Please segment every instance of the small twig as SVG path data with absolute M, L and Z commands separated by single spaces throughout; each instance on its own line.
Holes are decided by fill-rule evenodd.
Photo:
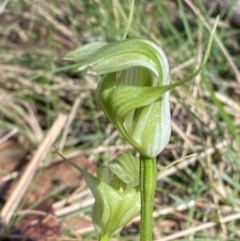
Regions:
M 5 0 L 0 6 L 0 16 L 2 14 L 9 0 Z
M 16 128 L 15 128 L 9 132 L 2 137 L 0 139 L 0 144 L 7 140 L 11 137 L 17 133 L 18 133 L 18 129 Z
M 58 217 L 66 215 L 75 211 L 77 211 L 84 208 L 91 206 L 95 202 L 94 198 L 89 198 L 89 199 L 82 201 L 81 202 L 81 203 L 74 204 L 55 211 L 55 215 Z
M 89 233 L 94 231 L 95 229 L 93 225 L 90 225 L 90 226 L 79 229 L 75 231 L 75 233 L 80 234 L 84 234 Z
M 65 125 L 62 137 L 59 143 L 58 151 L 61 152 L 63 150 L 67 137 L 67 136 L 69 132 L 70 127 L 75 116 L 78 108 L 81 103 L 85 98 L 86 97 L 86 93 L 80 93 L 78 97 L 75 100 L 68 118 L 66 125 Z
M 60 114 L 56 120 L 46 136 L 31 160 L 22 176 L 19 181 L 17 186 L 10 196 L 3 208 L 1 214 L 1 222 L 5 224 L 9 224 L 8 223 L 12 217 L 16 210 L 23 197 L 33 178 L 35 173 L 39 166 L 42 161 L 47 154 L 63 127 L 66 120 L 66 115 Z
M 3 177 L 1 177 L 0 182 L 0 184 L 4 183 L 11 180 L 15 178 L 19 175 L 19 172 L 15 171 L 11 173 L 6 175 Z
M 83 198 L 90 194 L 91 194 L 91 193 L 89 189 L 85 189 L 87 190 L 84 190 L 79 193 L 74 194 L 74 195 L 72 194 L 71 196 L 56 202 L 52 204 L 52 208 L 56 210 L 57 209 L 59 209 L 63 207 L 67 204 L 71 203 L 76 200 L 79 199 Z M 82 185 L 81 188 L 83 187 Z

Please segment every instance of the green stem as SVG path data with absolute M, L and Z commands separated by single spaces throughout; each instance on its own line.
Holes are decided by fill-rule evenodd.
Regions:
M 153 204 L 156 185 L 156 158 L 149 158 L 141 156 L 140 159 L 140 181 L 141 203 L 141 224 L 140 237 L 140 241 L 152 241 L 152 230 L 153 224 L 152 226 Z
M 99 241 L 109 241 L 109 237 L 107 236 L 101 236 L 101 234 L 98 240 Z

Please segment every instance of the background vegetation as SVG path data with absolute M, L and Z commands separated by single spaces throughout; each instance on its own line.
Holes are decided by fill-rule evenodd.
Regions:
M 98 80 L 96 77 L 74 72 L 74 66 L 63 60 L 64 55 L 78 46 L 94 41 L 111 41 L 120 40 L 126 26 L 130 1 L 108 0 L 53 0 L 49 1 L 7 0 L 0 3 L 0 189 L 0 201 L 2 208 L 14 193 L 19 181 L 54 121 L 63 113 L 69 120 L 58 131 L 62 131 L 54 145 L 67 157 L 72 159 L 79 165 L 94 173 L 97 165 L 106 163 L 117 155 L 119 151 L 130 148 L 107 120 L 96 104 L 94 93 Z M 172 134 L 170 143 L 157 160 L 159 170 L 170 162 L 191 155 L 159 177 L 156 193 L 154 216 L 155 227 L 153 231 L 155 240 L 165 241 L 170 240 L 239 240 L 240 236 L 240 130 L 240 26 L 230 24 L 236 1 L 232 1 L 232 5 L 219 10 L 220 20 L 209 61 L 202 73 L 190 83 L 171 92 Z M 26 182 L 27 191 L 10 221 L 2 225 L 1 236 L 3 240 L 48 240 L 95 240 L 97 236 L 91 224 L 90 213 L 93 200 L 80 175 L 56 155 L 54 147 L 50 145 L 50 151 L 44 154 L 44 159 L 30 183 Z M 206 6 L 203 1 L 178 0 L 174 1 L 154 0 L 148 1 L 136 1 L 134 14 L 128 37 L 143 37 L 151 39 L 161 46 L 168 56 L 171 68 L 171 81 L 176 81 L 194 72 L 200 62 L 204 52 L 216 14 L 216 7 L 220 1 L 212 1 L 211 5 Z M 116 240 L 138 240 L 139 219 L 137 218 L 116 236 Z

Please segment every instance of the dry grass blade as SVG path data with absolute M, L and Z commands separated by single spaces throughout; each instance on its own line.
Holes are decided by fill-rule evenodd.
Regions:
M 71 111 L 68 118 L 67 122 L 64 128 L 63 134 L 60 142 L 59 143 L 59 151 L 60 153 L 63 149 L 67 138 L 67 136 L 69 132 L 70 127 L 75 116 L 78 108 L 83 101 L 86 97 L 86 93 L 80 93 L 78 97 L 75 100 L 71 109 Z
M 5 224 L 9 224 L 8 223 L 12 217 L 23 197 L 34 176 L 34 175 L 40 164 L 52 146 L 52 145 L 56 139 L 63 127 L 66 120 L 66 116 L 62 114 L 60 114 L 52 126 L 48 133 L 39 147 L 22 176 L 15 190 L 14 190 L 4 206 L 1 213 L 1 222 Z
M 0 144 L 7 140 L 13 136 L 18 133 L 18 129 L 16 128 L 10 131 L 2 137 L 0 139 Z
M 203 224 L 196 227 L 187 229 L 180 232 L 175 233 L 177 234 L 170 235 L 164 238 L 161 238 L 161 240 L 156 240 L 159 241 L 164 241 L 177 240 L 175 239 L 179 238 L 192 234 L 196 233 L 196 232 L 211 228 L 212 227 L 216 226 L 219 223 L 215 222 L 209 222 L 204 224 Z M 230 215 L 226 217 L 220 219 L 219 222 L 220 224 L 225 223 L 236 220 L 240 219 L 240 213 L 235 213 L 237 214 Z
M 0 6 L 0 16 L 2 14 L 6 6 L 9 1 L 10 0 L 5 0 Z
M 96 229 L 94 227 L 92 224 L 92 226 L 84 228 L 82 228 L 78 230 L 74 231 L 78 234 L 84 234 L 92 232 Z
M 72 212 L 77 211 L 79 210 L 93 205 L 95 200 L 93 199 L 95 198 L 89 198 L 89 199 L 82 201 L 80 202 L 82 203 L 73 204 L 71 205 L 55 211 L 55 215 L 58 217 L 66 215 L 70 213 L 74 213 Z
M 153 212 L 153 217 L 156 218 L 160 216 L 171 214 L 177 211 L 183 211 L 188 209 L 194 206 L 195 206 L 195 201 L 192 200 L 190 201 L 189 202 L 185 204 L 181 204 L 176 207 L 170 207 L 159 210 Z M 139 222 L 140 220 L 140 216 L 139 216 L 135 218 L 131 221 L 131 223 L 134 222 Z
M 188 146 L 194 153 L 195 149 L 194 145 L 188 137 L 187 133 L 185 133 L 185 131 L 180 128 L 176 123 L 173 122 L 175 121 L 171 121 L 171 124 L 174 131 L 176 131 L 176 132 L 185 142 L 186 146 Z
M 232 58 L 228 51 L 217 34 L 215 32 L 214 38 L 218 44 L 220 48 L 225 56 L 236 77 L 236 79 L 240 84 L 240 73 L 238 68 L 232 59 Z M 209 31 L 210 32 L 212 31 L 211 27 L 206 21 L 203 16 L 200 12 L 198 8 L 196 7 L 192 1 L 188 0 L 184 0 L 185 2 L 193 11 L 201 20 L 205 26 Z
M 207 155 L 211 155 L 215 150 L 216 149 L 220 150 L 221 149 L 227 145 L 227 143 L 228 142 L 224 141 L 220 143 L 218 143 L 215 147 L 211 147 L 197 155 L 193 157 L 188 160 L 183 161 L 178 164 L 175 166 L 171 167 L 161 174 L 160 179 L 168 176 L 172 175 L 178 171 L 183 169 L 190 165 L 194 164 L 196 161 L 201 159 L 207 156 Z
M 68 27 L 63 24 L 62 24 L 58 21 L 52 16 L 48 12 L 44 11 L 42 7 L 39 7 L 38 9 L 38 13 L 42 15 L 42 17 L 44 17 L 46 21 L 48 21 L 50 23 L 58 30 L 63 34 L 69 38 L 73 38 L 74 37 L 73 33 Z
M 68 197 L 57 202 L 53 203 L 52 208 L 56 210 L 61 208 L 67 204 L 71 203 L 76 200 L 84 197 L 92 193 L 89 191 L 91 190 L 87 189 L 83 191 L 82 191 L 79 193 L 77 192 L 73 194 Z M 84 186 L 80 186 L 81 190 L 83 187 Z

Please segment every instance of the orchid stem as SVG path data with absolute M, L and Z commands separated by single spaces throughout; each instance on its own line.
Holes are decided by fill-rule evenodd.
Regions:
M 99 241 L 109 241 L 110 240 L 108 236 L 100 236 L 98 240 Z
M 140 241 L 152 241 L 152 234 L 153 222 L 152 218 L 153 212 L 153 204 L 156 185 L 156 173 L 157 175 L 156 166 L 156 158 L 152 158 L 141 156 L 140 159 L 140 181 L 141 203 L 141 224 L 140 237 Z

